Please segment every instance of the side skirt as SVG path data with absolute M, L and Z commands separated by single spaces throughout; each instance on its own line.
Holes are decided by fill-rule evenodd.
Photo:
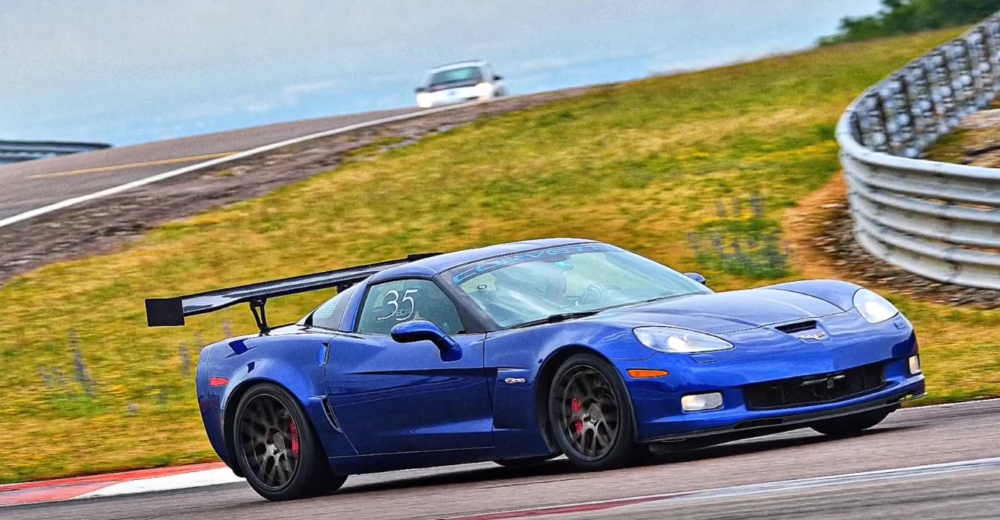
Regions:
M 499 458 L 499 452 L 494 448 L 476 448 L 472 449 L 368 455 L 328 458 L 329 462 L 335 474 L 342 475 L 353 475 L 402 470 L 467 464 L 492 461 Z

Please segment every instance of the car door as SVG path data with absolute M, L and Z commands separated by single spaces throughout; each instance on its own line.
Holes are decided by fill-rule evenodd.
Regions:
M 334 415 L 350 441 L 361 455 L 485 448 L 494 447 L 492 431 L 493 413 L 484 365 L 484 334 L 465 334 L 463 325 L 453 302 L 430 280 L 406 278 L 370 286 L 361 301 L 354 333 L 332 342 L 327 369 L 328 396 Z M 430 321 L 450 335 L 461 346 L 461 359 L 444 362 L 437 347 L 429 341 L 401 344 L 392 340 L 388 333 L 396 324 L 416 319 Z

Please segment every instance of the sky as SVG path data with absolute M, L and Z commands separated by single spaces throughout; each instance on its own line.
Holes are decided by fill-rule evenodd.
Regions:
M 470 59 L 489 60 L 514 94 L 641 78 L 656 73 L 701 68 L 808 48 L 820 37 L 835 32 L 841 17 L 870 14 L 879 10 L 879 0 L 185 0 L 0 0 L 0 139 L 77 140 L 123 145 L 285 121 L 415 105 L 413 90 L 429 68 L 439 64 Z

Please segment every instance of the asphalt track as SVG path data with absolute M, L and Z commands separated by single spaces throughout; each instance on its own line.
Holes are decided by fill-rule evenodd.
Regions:
M 663 457 L 637 468 L 605 473 L 575 473 L 565 461 L 557 460 L 529 470 L 511 470 L 487 464 L 352 477 L 343 490 L 332 496 L 297 502 L 272 504 L 261 499 L 243 483 L 181 491 L 93 499 L 0 509 L 0 517 L 8 519 L 139 519 L 270 518 L 428 519 L 459 518 L 481 520 L 501 520 L 507 518 L 724 519 L 996 519 L 1000 516 L 1000 400 L 950 406 L 907 409 L 895 413 L 882 425 L 860 436 L 833 441 L 806 430 Z M 980 462 L 874 474 L 866 472 L 976 460 Z
M 66 199 L 88 194 L 175 169 L 269 144 L 328 130 L 419 111 L 416 107 L 306 120 L 168 140 L 53 158 L 0 166 L 0 220 L 5 218 Z

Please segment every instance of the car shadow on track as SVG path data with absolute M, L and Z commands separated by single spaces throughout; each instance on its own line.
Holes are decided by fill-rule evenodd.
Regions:
M 763 452 L 801 446 L 834 443 L 843 440 L 863 438 L 870 438 L 895 432 L 900 432 L 916 428 L 908 425 L 902 426 L 881 427 L 841 438 L 833 438 L 819 434 L 799 435 L 792 437 L 764 437 L 687 451 L 669 452 L 658 454 L 650 464 L 678 463 Z
M 564 459 L 558 459 L 535 466 L 515 469 L 501 467 L 478 469 L 399 479 L 347 487 L 336 494 L 343 495 L 424 487 L 478 483 L 494 481 L 496 485 L 490 487 L 506 487 L 520 484 L 515 480 L 530 479 L 526 484 L 544 481 L 538 477 L 561 477 L 553 480 L 572 480 L 574 474 L 585 475 Z M 820 444 L 837 442 L 839 440 L 816 434 L 790 437 L 766 437 L 680 452 L 671 452 L 654 455 L 639 465 L 646 466 L 688 462 L 792 448 Z M 868 438 L 913 429 L 917 426 L 893 426 L 874 429 L 847 438 Z

